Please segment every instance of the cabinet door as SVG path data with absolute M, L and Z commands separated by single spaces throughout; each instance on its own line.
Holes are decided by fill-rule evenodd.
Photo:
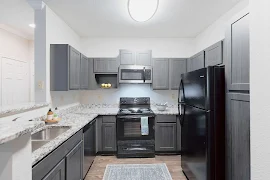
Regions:
M 83 152 L 84 154 L 83 147 L 83 143 L 82 141 L 79 143 L 67 154 L 66 159 L 66 167 L 67 175 L 66 180 L 82 180 L 83 178 Z
M 186 63 L 186 59 L 170 59 L 171 69 L 170 67 L 170 71 L 171 75 L 170 73 L 171 84 L 170 86 L 172 90 L 177 90 L 179 87 L 180 80 L 181 74 L 183 74 L 187 72 Z
M 177 129 L 177 138 L 176 136 L 177 144 L 177 151 L 181 151 L 181 129 L 180 118 L 182 117 L 178 116 L 177 117 L 177 123 L 176 121 Z
M 226 46 L 227 64 L 226 68 L 228 71 L 228 78 L 227 76 L 228 84 L 228 89 L 231 90 L 249 90 L 249 85 L 250 77 L 249 79 L 250 71 L 250 65 L 249 34 L 249 14 L 246 14 L 246 15 L 240 18 L 236 19 L 234 19 L 230 25 L 229 29 L 226 34 Z
M 89 61 L 87 57 L 83 55 L 81 55 L 81 71 L 80 86 L 81 88 L 79 89 L 88 89 L 89 87 Z
M 123 65 L 133 65 L 135 64 L 136 54 L 135 52 L 127 50 L 120 50 L 120 64 Z
M 152 51 L 150 50 L 146 51 L 142 51 L 136 52 L 136 65 L 151 66 Z
M 226 152 L 227 166 L 226 173 L 228 177 L 225 179 L 232 180 L 250 180 L 250 98 L 248 94 L 229 93 L 227 96 L 227 104 L 226 137 Z
M 71 90 L 75 90 L 80 89 L 80 64 L 81 56 L 80 52 L 75 49 L 71 47 L 70 48 L 70 55 L 69 59 L 70 63 L 69 72 L 70 70 L 69 79 L 70 77 L 70 82 L 69 86 Z
M 195 55 L 188 59 L 187 66 L 187 71 L 189 72 L 197 70 L 205 67 L 205 55 L 204 51 L 201 52 Z
M 205 50 L 205 67 L 218 65 L 223 63 L 223 42 L 221 41 L 211 46 Z
M 103 151 L 106 152 L 106 151 L 109 152 L 116 151 L 116 127 L 115 123 L 103 123 L 102 126 L 102 143 Z
M 107 60 L 104 58 L 95 58 L 94 61 L 94 73 L 103 73 L 107 71 Z
M 65 175 L 66 175 L 65 166 L 65 159 L 61 160 L 63 161 L 59 161 L 61 162 L 59 163 L 45 176 L 46 177 L 42 179 L 44 180 L 66 180 Z
M 108 58 L 107 61 L 107 66 L 106 73 L 118 73 L 119 61 L 119 59 L 117 58 Z
M 167 59 L 161 59 L 157 58 L 153 60 L 153 83 L 152 85 L 154 90 L 165 90 L 169 89 L 169 60 Z
M 155 147 L 156 151 L 176 151 L 176 145 L 177 147 L 176 140 L 177 133 L 176 128 L 176 123 L 156 123 L 155 138 Z

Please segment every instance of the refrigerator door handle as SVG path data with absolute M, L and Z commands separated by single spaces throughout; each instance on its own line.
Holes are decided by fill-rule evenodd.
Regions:
M 181 101 L 180 95 L 181 97 L 180 91 L 182 91 L 183 99 L 184 100 L 185 100 L 185 96 L 183 82 L 182 77 L 181 79 L 179 88 L 178 97 L 178 101 L 180 104 L 184 104 L 184 101 Z
M 179 111 L 180 123 L 180 124 L 183 128 L 185 117 L 185 109 L 186 109 L 185 105 L 181 105 L 184 106 L 184 112 L 181 112 L 181 116 L 180 113 L 180 109 Z M 177 108 L 179 109 L 179 107 Z M 178 106 L 179 106 L 179 105 L 178 104 Z

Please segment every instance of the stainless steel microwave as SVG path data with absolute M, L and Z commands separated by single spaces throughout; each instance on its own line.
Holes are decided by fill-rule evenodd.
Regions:
M 119 83 L 143 83 L 148 84 L 152 83 L 152 67 L 150 66 L 146 66 L 128 65 L 121 65 L 119 68 L 119 75 L 118 73 L 119 79 Z

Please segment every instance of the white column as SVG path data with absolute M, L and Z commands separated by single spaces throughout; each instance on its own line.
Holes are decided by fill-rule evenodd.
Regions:
M 270 0 L 250 0 L 250 10 L 251 14 L 250 31 L 250 89 L 251 111 L 251 120 L 250 124 L 251 130 L 251 180 L 265 180 L 270 179 L 270 109 L 270 72 L 270 4 Z

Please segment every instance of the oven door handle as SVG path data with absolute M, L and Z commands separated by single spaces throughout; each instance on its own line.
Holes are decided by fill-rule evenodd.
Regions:
M 144 151 L 148 149 L 144 148 L 123 148 L 123 150 L 128 151 Z
M 119 116 L 121 117 L 117 117 L 117 119 L 141 119 L 141 117 L 145 117 L 143 116 Z M 155 116 L 144 116 L 150 118 L 154 118 Z

